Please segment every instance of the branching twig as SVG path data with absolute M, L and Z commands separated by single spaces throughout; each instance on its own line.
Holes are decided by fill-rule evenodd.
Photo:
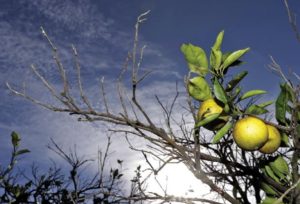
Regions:
M 275 204 L 279 204 L 283 202 L 283 198 L 289 194 L 289 192 L 296 188 L 300 183 L 300 179 L 294 184 L 279 197 L 281 198 L 278 198 L 276 202 L 272 203 Z
M 296 38 L 298 41 L 299 43 L 300 41 L 300 35 L 299 30 L 297 24 L 295 15 L 291 10 L 288 3 L 288 0 L 284 0 L 284 2 L 287 12 L 289 20 L 290 26 L 291 24 L 292 29 L 294 32 L 296 36 Z
M 85 95 L 82 87 L 81 73 L 81 69 L 78 57 L 78 53 L 74 45 L 72 45 L 72 48 L 75 60 L 75 64 L 77 71 L 77 78 L 80 94 L 82 100 L 87 106 L 90 111 L 93 111 L 93 109 L 89 101 Z
M 275 71 L 275 73 L 279 75 L 282 79 L 291 86 L 291 82 L 287 79 L 285 75 L 282 71 L 282 69 L 280 65 L 276 62 L 272 56 L 270 56 L 271 61 L 271 65 L 270 63 L 269 68 L 274 71 Z

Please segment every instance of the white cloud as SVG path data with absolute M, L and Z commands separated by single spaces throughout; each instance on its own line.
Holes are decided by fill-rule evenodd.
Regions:
M 81 0 L 78 4 L 62 1 L 26 1 L 27 9 L 41 14 L 48 19 L 44 26 L 51 35 L 51 39 L 57 44 L 68 74 L 72 79 L 72 91 L 76 90 L 74 83 L 75 78 L 70 46 L 72 42 L 67 39 L 80 39 L 76 44 L 82 64 L 83 86 L 96 108 L 103 108 L 103 102 L 100 101 L 99 84 L 95 84 L 97 78 L 106 75 L 106 88 L 111 109 L 117 114 L 120 107 L 115 90 L 115 77 L 121 68 L 123 60 L 132 41 L 132 33 L 124 31 L 118 31 L 118 26 L 115 21 L 99 12 L 92 4 Z M 39 161 L 45 165 L 49 160 L 43 158 L 54 158 L 58 163 L 63 164 L 61 160 L 45 147 L 52 138 L 67 150 L 76 144 L 79 154 L 96 158 L 98 148 L 103 149 L 106 144 L 105 134 L 107 133 L 107 126 L 99 123 L 79 123 L 75 118 L 62 113 L 55 113 L 30 105 L 15 97 L 8 96 L 7 91 L 5 91 L 0 105 L 7 107 L 6 115 L 10 117 L 10 122 L 0 118 L 0 128 L 7 130 L 17 130 L 23 138 L 23 146 L 33 151 L 29 157 L 28 164 L 32 161 Z M 57 87 L 59 86 L 57 73 L 57 69 L 51 60 L 51 50 L 40 34 L 37 26 L 33 20 L 35 16 L 30 16 L 28 21 L 22 12 L 15 22 L 8 22 L 0 21 L 0 37 L 4 40 L 0 41 L 0 58 L 3 63 L 0 78 L 1 83 L 7 81 L 19 85 L 24 81 L 29 85 L 27 93 L 49 103 L 53 101 L 44 87 L 32 75 L 28 68 L 31 63 L 37 64 L 43 75 L 47 77 Z M 145 51 L 143 70 L 156 70 L 141 86 L 138 93 L 141 102 L 153 120 L 159 125 L 163 126 L 164 121 L 162 110 L 155 99 L 154 94 L 158 95 L 164 104 L 170 104 L 175 94 L 175 80 L 183 80 L 181 75 L 177 71 L 176 64 L 166 56 L 159 45 L 144 40 L 141 34 L 141 44 L 147 44 L 148 46 Z M 114 159 L 124 159 L 125 167 L 131 176 L 134 169 L 141 161 L 141 155 L 128 150 L 128 146 L 122 135 L 114 135 L 112 148 L 113 152 L 110 164 L 115 165 Z M 181 106 L 185 100 L 183 83 L 180 83 L 179 88 L 180 95 L 178 99 L 179 103 L 174 109 L 174 118 L 180 122 L 182 111 Z M 184 167 L 179 167 L 183 170 L 179 174 L 169 175 L 169 180 L 173 181 L 184 173 Z M 138 146 L 145 145 L 144 141 L 137 139 L 132 143 Z M 173 167 L 168 167 L 160 176 L 164 177 Z M 22 22 L 26 24 L 26 29 L 16 29 Z M 181 180 L 179 184 L 187 188 L 191 187 L 185 182 Z M 176 194 L 179 189 L 172 189 L 170 193 Z M 95 45 L 95 39 L 102 39 Z M 177 185 L 172 182 L 172 186 Z M 192 179 L 191 175 L 187 176 Z

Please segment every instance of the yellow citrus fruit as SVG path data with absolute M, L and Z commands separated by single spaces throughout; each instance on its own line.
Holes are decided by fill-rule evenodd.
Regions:
M 275 126 L 267 125 L 268 133 L 268 139 L 267 141 L 259 150 L 261 153 L 270 154 L 275 152 L 279 147 L 281 143 L 281 137 L 280 133 Z
M 198 119 L 201 120 L 213 114 L 220 113 L 224 112 L 223 111 L 223 108 L 217 104 L 215 100 L 213 99 L 208 99 L 204 101 L 203 101 L 200 106 L 198 112 Z M 209 123 L 204 126 L 206 129 L 213 130 L 217 130 L 224 126 L 228 120 L 229 117 L 227 116 L 222 116 L 218 118 Z
M 237 145 L 241 148 L 245 150 L 251 151 L 256 150 L 260 148 L 267 142 L 268 138 L 268 129 L 266 125 L 263 121 L 258 118 L 249 116 L 249 117 L 244 118 L 237 121 L 233 129 L 233 137 Z

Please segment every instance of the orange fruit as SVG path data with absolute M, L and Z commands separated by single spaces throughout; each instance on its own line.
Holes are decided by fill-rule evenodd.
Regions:
M 259 150 L 261 153 L 270 154 L 275 152 L 279 147 L 281 143 L 281 137 L 280 133 L 277 129 L 277 128 L 271 125 L 267 125 L 268 133 L 268 139 L 267 141 Z
M 224 112 L 223 111 L 223 108 L 219 105 L 217 104 L 215 100 L 211 98 L 204 101 L 201 104 L 198 111 L 198 120 L 201 120 L 213 114 L 220 113 Z M 225 125 L 229 118 L 228 116 L 220 116 L 220 117 L 216 119 L 205 125 L 204 126 L 206 129 L 211 130 L 217 130 L 221 128 Z
M 265 123 L 260 119 L 255 117 L 250 117 L 250 116 L 241 119 L 237 121 L 233 129 L 233 136 L 234 140 L 239 147 L 245 150 L 251 151 L 256 150 L 260 148 L 267 142 L 268 138 L 268 129 Z

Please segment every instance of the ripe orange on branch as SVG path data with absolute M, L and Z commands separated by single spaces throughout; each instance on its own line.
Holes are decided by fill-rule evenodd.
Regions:
M 200 120 L 204 119 L 213 114 L 220 114 L 223 112 L 223 108 L 213 99 L 212 98 L 204 101 L 201 104 L 198 111 L 198 119 Z M 220 116 L 220 117 L 216 119 L 205 125 L 204 126 L 206 129 L 211 130 L 217 130 L 221 128 L 225 125 L 228 120 L 229 117 L 227 116 Z
M 237 121 L 233 129 L 233 136 L 234 140 L 239 147 L 245 150 L 252 151 L 257 150 L 260 148 L 267 142 L 268 138 L 268 129 L 266 124 L 260 119 L 255 117 L 249 117 L 251 116 L 243 118 Z
M 261 153 L 268 154 L 274 153 L 279 147 L 281 143 L 281 137 L 280 133 L 277 129 L 277 128 L 271 125 L 267 125 L 268 133 L 268 139 L 267 141 L 259 150 Z

